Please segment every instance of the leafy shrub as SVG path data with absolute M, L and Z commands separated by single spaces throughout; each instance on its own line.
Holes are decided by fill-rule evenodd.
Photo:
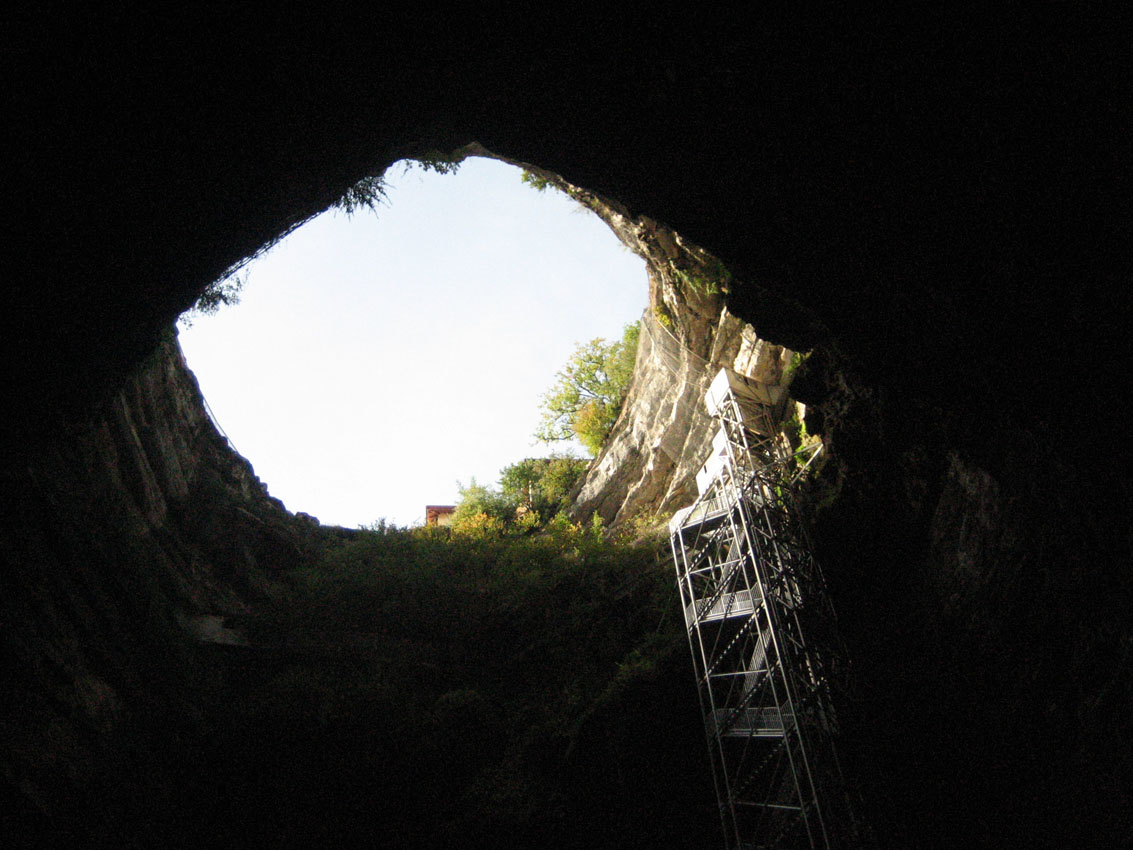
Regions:
M 362 210 L 376 211 L 377 207 L 387 200 L 388 196 L 384 174 L 364 177 L 348 189 L 332 206 L 335 210 L 340 210 L 350 217 Z
M 679 261 L 670 261 L 670 268 L 675 278 L 685 286 L 703 295 L 713 295 L 728 292 L 733 276 L 724 264 L 717 258 L 698 248 L 695 252 Z
M 464 512 L 454 516 L 451 526 L 453 534 L 476 539 L 484 539 L 501 536 L 504 532 L 506 527 L 503 521 L 482 511 L 475 513 Z
M 233 272 L 210 283 L 198 297 L 191 307 L 180 316 L 181 323 L 186 327 L 190 327 L 196 318 L 203 315 L 214 315 L 223 307 L 240 303 L 240 295 L 248 280 L 247 272 L 240 274 L 238 270 Z
M 652 547 L 605 541 L 601 522 L 577 523 L 558 513 L 537 534 L 469 537 L 436 527 L 402 528 L 382 521 L 351 534 L 327 539 L 319 562 L 281 575 L 289 590 L 262 609 L 247 630 L 254 644 L 297 646 L 241 677 L 227 710 L 248 718 L 232 728 L 255 731 L 267 752 L 276 753 L 281 739 L 296 742 L 315 766 L 333 759 L 334 771 L 316 771 L 321 795 L 354 794 L 360 781 L 370 783 L 367 799 L 397 801 L 381 812 L 382 829 L 409 830 L 411 846 L 435 846 L 455 837 L 465 846 L 499 846 L 501 837 L 578 833 L 595 806 L 626 793 L 619 777 L 684 776 L 703 759 L 703 731 L 685 671 L 687 649 L 669 563 Z M 667 832 L 652 814 L 625 827 L 642 842 L 627 845 L 621 832 L 586 846 L 655 846 Z M 302 760 L 278 787 L 309 788 Z M 672 783 L 674 796 L 689 784 L 683 780 Z M 325 649 L 303 651 L 304 640 Z M 656 812 L 670 808 L 658 799 Z
M 492 526 L 501 532 L 515 520 L 518 503 L 512 498 L 491 487 L 479 485 L 473 477 L 468 487 L 458 484 L 459 500 L 453 516 L 452 527 L 455 533 L 464 528 L 471 532 L 474 528 L 486 529 Z
M 523 170 L 521 176 L 521 181 L 539 192 L 544 192 L 548 188 L 557 188 L 551 180 L 536 173 L 527 170 Z
M 500 484 L 503 495 L 514 500 L 522 508 L 537 513 L 542 522 L 568 507 L 568 496 L 576 484 L 585 473 L 590 464 L 585 460 L 565 455 L 553 455 L 546 458 L 528 458 L 508 466 L 501 471 Z
M 435 149 L 433 149 L 408 161 L 407 168 L 417 167 L 425 171 L 430 171 L 441 174 L 455 174 L 459 169 L 462 159 Z

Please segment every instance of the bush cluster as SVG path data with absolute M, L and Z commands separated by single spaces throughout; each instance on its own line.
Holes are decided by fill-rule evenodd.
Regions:
M 321 761 L 347 735 L 351 748 L 319 793 L 329 795 L 338 783 L 372 782 L 373 800 L 391 801 L 381 813 L 383 829 L 407 829 L 407 847 L 456 842 L 466 847 L 512 835 L 556 847 L 554 834 L 587 838 L 593 846 L 625 846 L 623 830 L 652 842 L 663 837 L 658 814 L 672 806 L 665 794 L 685 794 L 683 781 L 641 801 L 642 809 L 623 822 L 590 824 L 589 813 L 607 806 L 616 811 L 637 780 L 620 787 L 640 770 L 644 782 L 673 771 L 672 760 L 703 749 L 693 690 L 682 675 L 687 648 L 673 611 L 678 609 L 669 566 L 654 547 L 609 543 L 598 533 L 553 517 L 539 533 L 468 535 L 437 527 L 400 528 L 383 522 L 328 542 L 319 563 L 284 574 L 287 590 L 247 626 L 256 644 L 311 641 L 354 648 L 306 657 L 299 651 L 262 681 L 244 683 L 249 726 L 270 741 L 299 735 L 308 760 Z
M 529 458 L 502 469 L 499 488 L 480 485 L 473 478 L 468 486 L 458 485 L 460 496 L 451 527 L 454 534 L 474 537 L 528 534 L 538 530 L 559 531 L 571 525 L 565 514 L 569 506 L 569 494 L 589 466 L 587 461 L 564 455 L 558 455 L 547 458 Z

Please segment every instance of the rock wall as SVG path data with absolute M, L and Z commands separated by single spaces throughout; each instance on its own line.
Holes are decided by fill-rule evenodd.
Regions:
M 634 377 L 621 413 L 604 448 L 585 477 L 575 497 L 574 514 L 584 517 L 596 512 L 609 524 L 620 524 L 641 516 L 646 523 L 691 502 L 696 496 L 694 476 L 708 454 L 715 428 L 703 405 L 703 394 L 722 365 L 769 383 L 779 383 L 794 352 L 759 339 L 750 326 L 731 315 L 722 305 L 716 320 L 685 322 L 692 316 L 682 310 L 673 311 L 676 335 L 648 313 L 644 316 Z M 698 340 L 690 332 L 699 323 L 703 332 Z M 699 344 L 702 354 L 681 339 Z
M 269 18 L 234 8 L 223 17 L 33 12 L 15 17 L 0 62 L 6 82 L 11 219 L 2 246 L 5 285 L 2 463 L 3 818 L 39 818 L 82 795 L 97 803 L 96 773 L 122 781 L 112 753 L 151 750 L 173 760 L 178 724 L 195 722 L 183 694 L 196 666 L 176 615 L 233 599 L 211 575 L 248 560 L 238 544 L 199 543 L 202 592 L 182 578 L 198 569 L 182 543 L 201 513 L 172 495 L 178 465 L 148 455 L 142 425 L 112 402 L 168 323 L 224 270 L 399 157 L 481 141 L 491 151 L 543 166 L 624 205 L 629 221 L 662 221 L 724 261 L 735 276 L 725 306 L 761 338 L 813 354 L 791 387 L 830 452 L 815 498 L 815 538 L 854 663 L 861 699 L 846 712 L 848 770 L 857 775 L 879 840 L 888 847 L 1123 846 L 1130 833 L 1130 498 L 1120 397 L 1129 380 L 1121 350 L 1130 322 L 1126 146 L 1129 60 L 1120 22 L 1103 10 L 982 8 L 977 16 L 904 4 L 881 12 L 760 8 L 668 18 L 609 8 L 600 20 L 551 8 L 500 21 L 479 7 L 402 20 L 381 5 L 357 20 L 313 11 Z M 661 505 L 667 497 L 627 452 L 624 492 Z M 264 527 L 234 509 L 226 519 L 250 531 Z M 258 565 L 273 560 L 267 540 L 250 550 Z M 241 488 L 223 465 L 215 475 L 231 493 Z
M 681 237 L 678 232 L 646 216 L 633 217 L 623 206 L 538 167 L 517 162 L 598 215 L 625 246 L 645 261 L 649 283 L 649 300 L 642 322 L 634 374 L 621 412 L 603 448 L 574 493 L 573 515 L 585 519 L 596 513 L 611 527 L 639 519 L 644 523 L 656 522 L 696 497 L 695 475 L 707 455 L 715 428 L 703 405 L 703 393 L 722 366 L 769 384 L 788 382 L 793 351 L 759 338 L 752 327 L 729 312 L 724 302 L 731 275 L 719 259 Z
M 618 422 L 576 494 L 576 516 L 597 512 L 613 525 L 653 514 L 663 519 L 696 496 L 693 477 L 708 452 L 713 426 L 702 406 L 703 391 L 721 365 L 771 383 L 788 383 L 810 434 L 822 437 L 824 453 L 801 497 L 848 646 L 853 673 L 842 711 L 844 765 L 883 846 L 933 846 L 931 835 L 966 846 L 1064 846 L 1083 834 L 1116 835 L 1129 826 L 1130 795 L 1121 788 L 1122 757 L 1106 751 L 1106 740 L 1129 741 L 1133 731 L 1120 706 L 1131 697 L 1128 638 L 1122 635 L 1120 606 L 1129 598 L 1128 572 L 1094 569 L 1108 560 L 1113 503 L 1080 444 L 1034 428 L 1029 412 L 990 392 L 984 374 L 969 374 L 967 411 L 941 401 L 939 385 L 902 386 L 876 362 L 868 366 L 850 353 L 846 338 L 819 342 L 791 375 L 792 350 L 761 340 L 748 322 L 765 323 L 777 315 L 775 303 L 751 309 L 743 282 L 722 279 L 716 259 L 649 217 L 632 218 L 624 208 L 544 171 L 544 176 L 601 216 L 624 244 L 647 261 L 651 301 L 643 321 L 634 379 Z M 1106 814 L 1086 826 L 1053 800 L 1086 802 L 1087 787 Z M 895 347 L 891 358 L 907 360 L 910 352 Z M 1089 625 L 1079 619 L 1084 610 L 1097 615 Z
M 0 761 L 3 765 L 5 821 L 13 835 L 41 832 L 61 838 L 71 831 L 89 837 L 120 823 L 131 797 L 159 804 L 169 769 L 188 754 L 168 751 L 177 740 L 195 740 L 206 730 L 193 694 L 208 684 L 210 672 L 193 650 L 197 640 L 231 639 L 221 625 L 222 617 L 246 610 L 247 602 L 271 591 L 273 570 L 296 564 L 313 530 L 270 497 L 246 460 L 232 451 L 206 415 L 200 392 L 171 330 L 153 353 L 133 370 L 123 387 L 86 420 L 70 424 L 63 432 L 24 446 L 23 463 L 4 468 L 2 503 L 7 530 L 0 545 L 7 568 L 2 577 L 0 653 L 7 676 L 0 700 Z

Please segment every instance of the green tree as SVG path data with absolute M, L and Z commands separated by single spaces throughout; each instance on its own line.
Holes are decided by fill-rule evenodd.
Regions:
M 515 518 L 517 504 L 514 498 L 501 492 L 495 488 L 478 484 L 473 476 L 468 486 L 461 485 L 458 481 L 459 500 L 453 518 L 454 525 L 466 518 L 484 514 L 498 521 L 502 524 L 509 522 Z
M 557 373 L 555 385 L 542 397 L 543 416 L 535 437 L 543 442 L 555 442 L 576 437 L 594 457 L 599 453 L 619 414 L 632 377 L 638 342 L 639 322 L 625 326 L 621 340 L 613 342 L 598 338 L 577 346 L 565 367 Z
M 587 469 L 589 462 L 583 459 L 562 455 L 556 455 L 548 458 L 529 458 L 506 467 L 501 472 L 500 484 L 503 496 L 513 499 L 519 505 L 538 514 L 541 522 L 545 522 L 568 506 L 568 494 Z
M 529 458 L 505 467 L 501 472 L 500 484 L 503 493 L 514 498 L 518 504 L 532 507 L 539 494 L 539 483 L 542 476 L 545 460 Z
M 566 456 L 557 456 L 548 459 L 547 467 L 539 482 L 540 491 L 544 499 L 557 509 L 567 508 L 568 496 L 576 484 L 585 474 L 590 463 L 583 459 Z

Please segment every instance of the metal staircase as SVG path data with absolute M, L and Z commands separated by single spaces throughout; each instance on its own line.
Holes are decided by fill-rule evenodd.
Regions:
M 818 569 L 792 506 L 789 483 L 796 465 L 778 425 L 786 399 L 780 387 L 759 384 L 724 368 L 705 393 L 705 405 L 719 424 L 711 455 L 697 475 L 698 500 L 675 513 L 668 528 L 704 717 L 727 848 L 827 848 L 855 846 L 853 822 L 833 743 L 837 727 L 830 699 L 831 667 L 838 655 L 834 619 Z

